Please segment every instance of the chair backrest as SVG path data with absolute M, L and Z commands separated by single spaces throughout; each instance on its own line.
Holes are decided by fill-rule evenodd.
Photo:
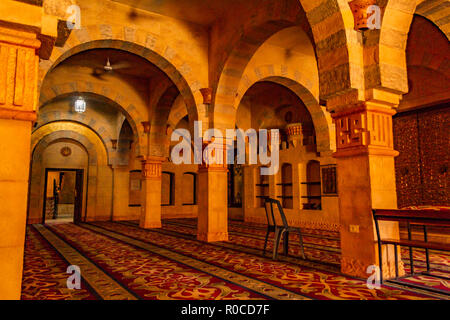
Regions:
M 450 210 L 446 209 L 442 210 L 422 209 L 372 209 L 376 230 L 378 241 L 381 241 L 379 225 L 379 221 L 387 221 L 406 222 L 408 225 L 408 229 L 410 224 L 428 226 L 450 227 Z
M 391 221 L 406 222 L 412 224 L 431 226 L 450 227 L 450 210 L 446 209 L 441 210 L 423 209 L 373 209 L 373 215 L 375 222 L 380 221 Z
M 288 224 L 281 204 L 280 201 L 272 198 L 267 197 L 266 199 L 265 197 L 265 208 L 267 221 L 269 225 L 273 226 L 277 226 L 277 221 L 275 217 L 275 211 L 278 211 L 281 217 L 281 220 L 285 228 L 288 228 Z M 274 211 L 274 206 L 276 206 L 275 210 Z

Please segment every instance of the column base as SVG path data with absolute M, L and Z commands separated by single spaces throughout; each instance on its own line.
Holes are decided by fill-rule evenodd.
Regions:
M 27 224 L 38 224 L 42 223 L 42 218 L 30 218 L 27 220 Z
M 344 274 L 365 279 L 372 275 L 373 271 L 368 273 L 367 268 L 371 265 L 377 265 L 379 264 L 365 262 L 360 260 L 348 257 L 341 257 L 341 272 Z M 383 261 L 383 280 L 391 279 L 396 277 L 395 266 L 395 261 L 388 261 L 390 262 Z M 403 262 L 399 259 L 398 268 L 398 276 L 405 276 L 404 266 Z
M 197 238 L 198 240 L 208 242 L 228 241 L 228 232 L 208 232 L 206 233 L 198 233 Z
M 161 228 L 162 226 L 160 221 L 156 221 L 152 222 L 140 222 L 140 228 L 146 229 L 150 229 Z

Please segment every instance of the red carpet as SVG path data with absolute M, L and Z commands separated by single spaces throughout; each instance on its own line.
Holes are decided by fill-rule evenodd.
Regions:
M 99 222 L 78 226 L 68 223 L 46 226 L 29 227 L 27 233 L 27 247 L 25 255 L 23 299 L 241 299 L 431 299 L 439 296 L 395 286 L 383 286 L 379 289 L 369 290 L 363 281 L 339 274 L 336 259 L 339 255 L 339 241 L 335 234 L 326 232 L 322 234 L 316 230 L 305 230 L 307 243 L 306 254 L 315 261 L 305 261 L 297 258 L 298 245 L 290 245 L 290 257 L 282 257 L 282 261 L 274 261 L 260 255 L 265 231 L 259 226 L 230 222 L 230 242 L 209 244 L 195 240 L 195 220 L 165 221 L 162 230 L 143 230 L 130 223 Z M 65 272 L 68 264 L 81 264 L 84 285 L 82 291 L 66 289 L 65 279 L 69 276 Z M 38 277 L 32 273 L 37 263 L 52 265 L 57 263 L 59 267 L 44 271 Z M 41 283 L 51 283 L 50 290 L 39 289 Z M 60 280 L 51 282 L 55 277 Z M 319 263 L 323 257 L 325 263 Z
M 331 270 L 339 271 L 340 261 L 340 246 L 339 233 L 337 232 L 303 228 L 305 248 L 305 252 L 309 260 L 315 261 L 329 266 Z M 266 231 L 266 226 L 262 224 L 247 223 L 238 221 L 230 221 L 229 226 L 230 242 L 242 248 L 249 247 L 259 250 L 263 248 Z M 434 288 L 450 294 L 450 281 L 436 277 L 432 277 L 425 275 L 416 275 L 398 280 L 405 284 L 410 284 Z M 430 251 L 429 255 L 432 274 L 450 278 L 450 256 L 447 252 Z M 195 236 L 196 232 L 196 219 L 175 219 L 164 221 L 164 229 L 188 235 Z M 415 273 L 426 271 L 426 267 L 425 250 L 419 249 L 413 249 L 414 265 Z M 294 257 L 301 258 L 298 235 L 290 235 L 289 255 Z M 408 274 L 410 271 L 409 252 L 408 248 L 402 248 L 401 252 L 405 270 Z M 273 241 L 273 233 L 269 237 L 268 250 L 271 253 Z M 131 222 L 135 224 L 138 222 Z
M 45 299 L 54 300 L 91 300 L 98 299 L 94 291 L 87 287 L 86 283 L 82 280 L 82 288 L 79 290 L 71 290 L 67 288 L 66 282 L 69 275 L 66 271 L 69 265 L 58 253 L 55 249 L 51 247 L 45 239 L 41 237 L 34 228 L 28 226 L 26 237 L 24 257 L 24 265 L 21 300 L 41 300 Z

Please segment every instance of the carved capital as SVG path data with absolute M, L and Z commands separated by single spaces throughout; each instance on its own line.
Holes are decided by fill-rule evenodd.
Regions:
M 354 18 L 354 26 L 355 30 L 364 30 L 368 29 L 368 8 L 372 5 L 376 5 L 376 0 L 354 0 L 348 3 L 352 11 Z
M 16 1 L 2 0 L 0 4 L 0 11 L 2 15 L 0 19 L 0 119 L 10 119 L 26 121 L 36 121 L 38 70 L 39 56 L 45 60 L 49 57 L 54 45 L 54 41 L 57 35 L 57 17 L 46 15 L 40 7 Z
M 295 136 L 300 136 L 302 133 L 302 124 L 300 123 L 294 123 L 292 124 L 288 124 L 286 127 L 286 132 L 288 136 L 288 137 Z
M 22 32 L 4 28 L 0 28 L 0 118 L 5 119 L 12 119 L 30 121 L 34 121 L 36 118 L 37 82 L 39 57 L 37 56 L 36 51 L 40 46 L 40 42 L 33 33 Z
M 396 113 L 392 108 L 388 108 L 375 103 L 367 102 L 363 102 L 336 113 L 332 114 L 336 127 L 337 152 L 335 153 L 335 157 L 346 156 L 352 156 L 360 154 L 371 154 L 395 156 L 399 154 L 393 148 L 392 115 Z
M 115 149 L 113 150 L 117 149 L 117 144 L 118 140 L 116 139 L 111 139 L 110 142 L 111 140 L 111 145 L 112 149 Z
M 216 142 L 203 142 L 202 149 L 202 162 L 199 166 L 199 172 L 210 171 L 227 171 L 228 169 L 227 165 L 226 156 L 227 147 L 226 142 Z M 206 159 L 204 158 L 206 154 Z
M 159 180 L 161 179 L 162 171 L 162 163 L 164 162 L 164 158 L 162 157 L 158 157 L 148 156 L 150 157 L 145 157 L 141 160 L 142 166 L 142 176 L 144 180 Z
M 203 104 L 211 104 L 212 100 L 212 88 L 201 88 L 200 91 L 203 97 Z
M 301 123 L 292 123 L 294 124 L 289 124 L 286 126 L 285 133 L 286 133 L 288 142 L 290 143 L 295 147 L 298 145 L 303 145 L 303 127 Z
M 143 127 L 144 133 L 148 134 L 150 131 L 150 122 L 148 121 L 145 121 L 141 122 L 141 123 Z
M 58 36 L 58 17 L 46 13 L 46 10 L 43 10 L 42 5 L 42 0 L 26 1 L 1 0 L 0 3 L 0 11 L 2 14 L 0 18 L 0 25 L 11 30 L 11 35 L 18 31 L 24 33 L 32 34 L 34 38 L 39 39 L 39 45 L 36 51 L 40 58 L 47 60 L 50 56 Z

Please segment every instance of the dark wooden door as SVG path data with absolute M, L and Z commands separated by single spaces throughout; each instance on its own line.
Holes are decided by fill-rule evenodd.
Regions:
M 82 206 L 83 194 L 83 178 L 84 174 L 83 170 L 76 170 L 75 196 L 74 215 L 74 222 L 80 222 L 81 220 L 82 214 L 82 210 L 83 204 Z
M 450 103 L 402 113 L 394 117 L 394 147 L 400 154 L 395 159 L 397 194 L 399 208 L 411 206 L 421 206 L 425 205 L 436 206 L 447 206 L 450 193 L 449 165 L 450 161 L 450 133 L 448 129 L 450 125 Z

